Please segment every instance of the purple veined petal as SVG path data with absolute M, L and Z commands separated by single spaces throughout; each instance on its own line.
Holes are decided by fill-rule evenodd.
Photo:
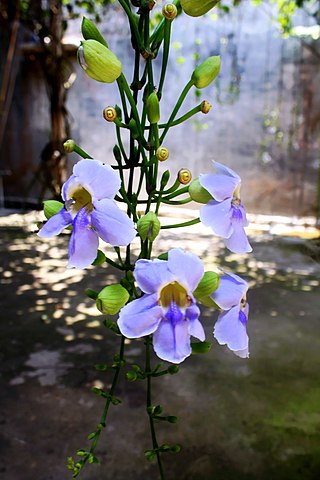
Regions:
M 241 211 L 237 208 L 235 211 L 241 215 L 237 216 L 233 215 L 231 222 L 233 227 L 233 231 L 229 238 L 225 238 L 225 244 L 228 249 L 232 252 L 237 253 L 248 253 L 252 251 L 252 247 L 248 241 L 247 236 L 243 227 Z
M 113 246 L 125 246 L 129 245 L 136 235 L 133 222 L 126 213 L 119 209 L 119 208 L 113 200 L 109 199 L 101 199 L 103 200 L 93 202 L 94 209 L 91 215 L 91 222 L 101 239 Z
M 79 182 L 92 196 L 93 200 L 100 200 L 104 198 L 113 198 L 119 189 L 121 184 L 120 178 L 117 172 L 116 172 L 108 165 L 96 160 L 89 160 L 83 159 L 73 166 L 73 173 L 77 178 Z
M 241 182 L 241 178 L 240 177 L 235 171 L 228 167 L 218 162 L 214 161 L 213 162 L 213 167 L 215 171 L 217 174 L 226 175 L 234 178 L 237 179 L 238 182 L 236 183 L 240 183 Z
M 242 225 L 245 227 L 249 225 L 249 223 L 247 219 L 246 212 L 246 211 L 242 203 L 242 201 L 239 207 L 238 207 L 241 212 L 242 218 Z
M 99 241 L 97 233 L 95 232 L 90 223 L 90 218 L 85 208 L 81 208 L 77 214 L 73 221 L 73 231 L 70 239 L 69 248 L 69 258 L 68 269 L 73 267 L 81 269 L 87 267 L 95 260 L 97 253 Z
M 153 294 L 151 295 L 146 295 L 129 303 L 120 310 L 118 321 L 118 325 L 121 332 L 126 338 L 139 338 L 153 333 L 158 327 L 162 317 L 162 309 L 157 302 L 157 294 Z
M 168 262 L 166 261 L 157 259 L 153 260 L 148 260 L 142 259 L 137 261 L 135 267 L 134 274 L 137 284 L 142 291 L 148 294 L 158 292 L 159 289 L 165 285 L 175 280 L 174 276 L 168 269 Z
M 233 307 L 240 304 L 241 299 L 248 290 L 248 283 L 236 275 L 232 274 L 225 274 L 220 277 L 220 281 L 219 285 L 217 289 L 211 296 L 214 301 L 220 308 L 224 310 L 228 310 Z
M 221 313 L 214 327 L 214 336 L 220 345 L 227 345 L 229 349 L 235 352 L 245 352 L 249 355 L 248 349 L 249 339 L 246 330 L 246 326 L 242 320 L 241 322 L 239 316 L 240 310 L 240 306 L 238 305 L 229 310 Z
M 188 330 L 189 334 L 198 339 L 201 341 L 205 341 L 205 333 L 202 325 L 198 318 L 200 314 L 200 310 L 196 304 L 194 304 L 186 310 L 186 318 L 188 319 L 189 323 Z
M 72 186 L 79 183 L 78 179 L 75 175 L 71 175 L 67 181 L 62 185 L 61 194 L 62 198 L 64 202 L 69 199 L 70 199 L 70 195 L 68 195 L 68 192 Z
M 204 273 L 204 267 L 202 262 L 197 256 L 192 253 L 176 248 L 178 249 L 173 249 L 168 252 L 168 268 L 174 277 L 177 282 L 183 286 L 187 287 L 188 294 L 194 291 L 201 279 Z
M 159 325 L 153 336 L 153 347 L 158 357 L 169 362 L 177 364 L 180 363 L 191 354 L 190 335 L 188 331 L 188 322 L 184 320 L 179 321 L 178 323 L 174 324 L 167 320 L 162 320 Z
M 227 199 L 221 202 L 217 202 L 213 200 L 210 201 L 200 209 L 200 216 L 201 222 L 205 225 L 210 227 L 216 235 L 226 238 L 230 237 L 233 232 L 232 217 L 232 213 L 231 200 Z
M 66 211 L 64 206 L 58 213 L 54 215 L 49 219 L 47 221 L 40 231 L 38 232 L 38 236 L 48 238 L 59 234 L 68 226 L 72 223 L 72 217 L 69 212 Z
M 234 191 L 239 183 L 239 181 L 237 178 L 227 175 L 220 174 L 203 174 L 199 176 L 199 181 L 202 187 L 206 189 L 212 196 L 216 201 L 220 202 L 228 198 L 232 199 Z

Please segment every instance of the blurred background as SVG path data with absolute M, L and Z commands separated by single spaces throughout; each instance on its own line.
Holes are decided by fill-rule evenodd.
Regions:
M 320 357 L 319 234 L 320 190 L 320 2 L 316 0 L 248 1 L 223 2 L 205 16 L 195 19 L 182 14 L 175 20 L 172 37 L 172 51 L 161 107 L 161 121 L 165 121 L 196 65 L 210 55 L 221 55 L 222 69 L 213 85 L 200 91 L 191 90 L 181 114 L 206 99 L 214 106 L 209 113 L 171 129 L 165 141 L 171 157 L 161 168 L 170 168 L 173 176 L 182 166 L 191 169 L 193 176 L 210 171 L 212 159 L 230 166 L 242 176 L 242 197 L 250 217 L 249 235 L 254 254 L 240 256 L 226 252 L 223 243 L 202 226 L 186 228 L 178 232 L 162 231 L 154 254 L 179 246 L 200 255 L 209 270 L 213 264 L 233 271 L 249 281 L 251 359 L 243 361 L 215 343 L 207 356 L 193 356 L 184 363 L 178 376 L 160 379 L 155 388 L 156 401 L 164 405 L 166 413 L 179 416 L 178 425 L 158 425 L 160 441 L 182 444 L 181 454 L 164 458 L 169 480 L 266 480 L 272 476 L 277 480 L 315 480 L 320 478 L 320 398 L 319 377 Z M 46 241 L 35 236 L 44 198 L 60 198 L 60 187 L 80 157 L 65 154 L 62 143 L 70 137 L 93 157 L 113 163 L 114 128 L 102 118 L 103 108 L 120 102 L 116 86 L 97 83 L 86 76 L 77 63 L 76 52 L 81 38 L 80 27 L 83 14 L 94 20 L 123 65 L 124 72 L 130 80 L 132 68 L 130 34 L 125 16 L 116 1 L 0 0 L 0 231 L 1 282 L 0 297 L 0 373 L 0 475 L 5 480 L 59 480 L 71 477 L 65 467 L 67 457 L 88 446 L 86 438 L 98 422 L 104 402 L 89 391 L 92 386 L 109 386 L 108 374 L 95 371 L 93 364 L 111 361 L 117 347 L 115 337 L 101 324 L 104 318 L 84 292 L 87 287 L 98 291 L 118 276 L 110 266 L 84 271 L 66 270 L 68 233 Z M 142 452 L 150 447 L 144 385 L 121 380 L 118 395 L 123 403 L 112 410 L 107 428 L 97 453 L 102 466 L 89 466 L 80 477 L 92 480 L 157 479 L 157 468 L 146 461 Z M 143 341 L 128 343 L 128 362 L 143 363 Z M 210 341 L 216 313 L 204 307 L 202 318 Z M 163 209 L 163 222 L 171 223 L 182 215 L 175 209 Z M 198 205 L 182 210 L 185 220 L 194 218 Z M 159 78 L 162 52 L 155 64 L 155 79 Z

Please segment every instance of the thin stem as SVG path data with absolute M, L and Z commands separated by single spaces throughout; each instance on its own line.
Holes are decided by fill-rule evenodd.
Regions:
M 164 28 L 164 39 L 163 54 L 162 65 L 159 84 L 157 95 L 158 94 L 159 101 L 161 99 L 164 82 L 166 73 L 169 56 L 170 45 L 171 27 L 172 21 L 168 19 L 165 19 Z
M 189 226 L 194 225 L 201 222 L 200 218 L 196 218 L 196 219 L 181 223 L 177 224 L 167 225 L 161 226 L 161 229 L 166 229 L 177 228 Z
M 119 0 L 119 2 L 124 10 L 128 17 L 132 33 L 133 33 L 135 37 L 136 43 L 140 52 L 140 53 L 144 54 L 145 52 L 145 48 L 143 44 L 135 17 L 132 12 L 129 4 L 124 0 Z

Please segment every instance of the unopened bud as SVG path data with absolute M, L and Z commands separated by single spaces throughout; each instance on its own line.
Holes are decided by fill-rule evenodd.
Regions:
M 148 97 L 146 101 L 146 106 L 147 116 L 150 123 L 150 124 L 154 124 L 158 122 L 160 118 L 159 100 L 156 92 L 154 90 Z
M 162 9 L 162 13 L 164 17 L 170 20 L 173 20 L 177 15 L 177 7 L 173 4 L 169 3 L 169 4 L 164 5 Z
M 201 104 L 201 112 L 205 114 L 209 113 L 209 110 L 210 112 L 212 106 L 208 101 L 204 100 Z
M 115 108 L 111 106 L 107 106 L 103 111 L 103 116 L 105 120 L 109 122 L 113 122 L 117 117 L 117 113 Z
M 158 148 L 156 152 L 156 158 L 160 161 L 164 161 L 168 159 L 169 155 L 169 150 L 165 147 L 162 146 Z
M 112 83 L 120 76 L 122 69 L 121 63 L 113 52 L 104 45 L 92 39 L 81 42 L 82 43 L 78 50 L 78 60 L 81 66 L 88 75 L 96 81 L 107 83 Z
M 191 181 L 192 176 L 190 170 L 186 169 L 180 169 L 178 173 L 178 181 L 182 184 L 186 185 L 187 184 Z
M 64 142 L 63 146 L 66 153 L 72 153 L 74 151 L 75 145 L 76 145 L 74 140 L 70 139 L 68 139 L 68 140 Z
M 189 187 L 189 194 L 193 201 L 204 204 L 207 204 L 210 200 L 214 199 L 213 198 L 209 192 L 203 187 L 202 186 L 199 181 L 199 178 L 195 178 L 191 183 Z
M 83 17 L 81 28 L 82 34 L 85 40 L 87 40 L 92 39 L 97 41 L 106 47 L 108 47 L 108 45 L 106 41 L 101 34 L 99 30 L 92 21 L 91 21 L 85 17 Z
M 163 189 L 167 184 L 170 178 L 170 174 L 169 170 L 166 170 L 163 174 L 161 178 L 160 185 L 161 189 Z
M 218 273 L 212 271 L 209 271 L 205 272 L 196 289 L 194 290 L 193 294 L 197 299 L 201 299 L 203 297 L 209 296 L 218 288 L 220 281 L 220 277 Z
M 96 301 L 96 305 L 98 309 L 101 313 L 113 315 L 117 314 L 122 307 L 126 304 L 129 299 L 129 294 L 127 290 L 119 284 L 113 284 L 115 285 L 110 285 L 101 290 L 98 296 Z
M 51 218 L 53 216 L 63 209 L 64 208 L 64 204 L 58 201 L 54 200 L 47 200 L 43 202 L 44 206 L 44 214 L 47 219 Z
M 132 135 L 132 138 L 137 139 L 139 137 L 139 133 L 136 121 L 132 118 L 131 118 L 129 122 L 129 128 Z
M 139 219 L 137 223 L 137 230 L 140 236 L 143 241 L 147 239 L 153 241 L 157 236 L 160 230 L 161 226 L 160 222 L 157 216 L 154 212 L 149 212 Z
M 196 68 L 193 73 L 191 78 L 193 81 L 195 86 L 200 89 L 206 87 L 216 78 L 219 73 L 220 69 L 220 56 L 212 56 L 208 58 L 198 66 Z
M 209 342 L 206 341 L 202 342 L 191 342 L 192 354 L 202 354 L 206 353 L 211 350 L 212 344 Z
M 180 0 L 181 6 L 184 12 L 190 16 L 196 17 L 204 15 L 206 13 L 214 7 L 219 1 L 220 0 Z

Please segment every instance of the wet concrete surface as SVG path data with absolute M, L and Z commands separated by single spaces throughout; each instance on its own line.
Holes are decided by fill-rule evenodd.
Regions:
M 275 236 L 256 227 L 250 230 L 254 254 L 241 256 L 227 253 L 222 242 L 214 238 L 208 230 L 197 225 L 177 232 L 164 231 L 158 243 L 162 252 L 177 246 L 193 251 L 202 257 L 208 270 L 214 264 L 234 271 L 249 281 L 250 317 L 248 327 L 250 338 L 250 359 L 244 361 L 216 343 L 207 355 L 192 356 L 183 363 L 178 375 L 158 378 L 154 383 L 154 402 L 164 405 L 164 414 L 178 415 L 178 424 L 157 424 L 159 442 L 179 443 L 183 449 L 179 455 L 163 455 L 168 480 L 267 480 L 315 480 L 320 478 L 320 347 L 319 244 L 317 240 Z M 94 370 L 93 364 L 111 362 L 120 340 L 102 325 L 104 317 L 96 309 L 93 301 L 84 295 L 85 288 L 99 290 L 116 278 L 116 271 L 110 267 L 89 268 L 86 272 L 65 269 L 68 237 L 64 234 L 49 240 L 40 239 L 32 232 L 39 213 L 0 217 L 1 288 L 0 293 L 1 328 L 0 425 L 0 476 L 2 480 L 59 480 L 72 478 L 66 467 L 66 457 L 75 455 L 76 449 L 89 447 L 86 436 L 96 428 L 103 406 L 103 400 L 90 392 L 91 386 L 110 386 L 111 374 Z M 122 377 L 116 394 L 123 402 L 111 408 L 106 429 L 96 452 L 102 464 L 87 466 L 79 478 L 94 480 L 138 480 L 159 478 L 156 465 L 145 460 L 143 451 L 151 447 L 145 404 L 145 386 L 143 382 L 129 383 Z M 143 363 L 143 340 L 127 344 L 127 363 Z M 202 318 L 208 340 L 212 340 L 212 327 L 218 313 L 203 307 Z

